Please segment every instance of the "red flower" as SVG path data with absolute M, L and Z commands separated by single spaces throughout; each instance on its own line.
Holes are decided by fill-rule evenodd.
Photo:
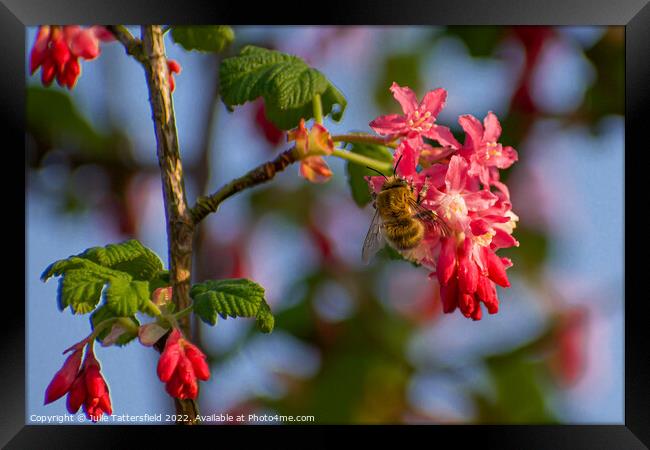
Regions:
M 159 377 L 162 382 L 166 383 L 166 390 L 170 396 L 180 399 L 196 399 L 198 392 L 198 385 L 197 378 L 204 381 L 210 378 L 209 368 L 206 361 L 206 357 L 195 345 L 184 339 L 181 333 L 178 329 L 174 329 L 168 338 L 164 350 L 161 355 L 157 368 L 157 372 Z
M 284 135 L 283 131 L 276 127 L 273 123 L 269 121 L 266 115 L 264 103 L 260 101 L 256 106 L 254 112 L 254 119 L 257 126 L 255 129 L 259 131 L 271 145 L 276 146 L 280 143 Z
M 70 389 L 67 400 L 67 409 L 72 414 L 76 413 L 82 405 L 85 413 L 88 418 L 94 422 L 98 421 L 101 416 L 105 413 L 111 416 L 112 412 L 112 407 L 108 388 L 107 384 L 101 374 L 100 364 L 95 357 L 91 347 L 89 349 L 82 370 L 79 372 Z
M 54 376 L 46 390 L 44 404 L 46 405 L 58 399 L 67 393 L 75 380 L 78 373 L 83 352 L 83 348 L 79 348 L 67 358 L 63 366 Z
M 314 183 L 323 183 L 331 179 L 332 173 L 329 167 L 321 155 L 331 155 L 334 149 L 331 136 L 328 130 L 323 126 L 317 123 L 313 125 L 311 131 L 306 129 L 304 119 L 301 119 L 298 127 L 288 132 L 287 139 L 289 142 L 294 141 L 300 158 L 300 167 L 299 172 L 302 177 Z
M 73 88 L 81 72 L 79 58 L 90 60 L 94 59 L 100 54 L 99 41 L 109 41 L 115 38 L 103 27 L 97 26 L 86 28 L 75 26 L 43 26 L 39 27 L 34 45 L 30 55 L 30 73 L 34 74 L 39 67 L 41 67 L 41 79 L 44 86 L 49 86 L 56 77 L 59 86 L 66 86 L 69 90 Z
M 397 83 L 393 83 L 390 89 L 394 97 L 400 104 L 403 110 L 404 115 L 394 114 L 381 116 L 370 122 L 370 127 L 379 134 L 389 136 L 393 138 L 402 137 L 407 138 L 414 149 L 418 150 L 424 145 L 422 136 L 439 141 L 444 146 L 458 148 L 461 146 L 448 128 L 436 124 L 436 118 L 445 104 L 447 93 L 444 89 L 438 88 L 425 94 L 422 102 L 418 103 L 415 93 L 409 87 L 401 87 Z
M 505 271 L 510 262 L 500 258 L 490 248 L 477 245 L 469 236 L 459 243 L 454 236 L 442 239 L 442 244 L 438 260 L 436 273 L 440 284 L 442 305 L 444 313 L 451 313 L 458 307 L 464 316 L 479 320 L 482 316 L 480 302 L 484 303 L 490 315 L 498 312 L 499 303 L 495 287 L 495 283 L 503 287 L 511 286 Z
M 495 252 L 499 249 L 520 245 L 512 235 L 519 217 L 513 213 L 507 186 L 499 180 L 499 170 L 510 167 L 517 159 L 516 151 L 497 142 L 502 131 L 497 116 L 489 112 L 483 124 L 471 115 L 460 116 L 459 121 L 467 135 L 464 146 L 457 143 L 447 128 L 435 124 L 435 119 L 444 104 L 446 93 L 443 89 L 437 89 L 426 94 L 422 102 L 418 104 L 414 93 L 393 83 L 391 90 L 404 109 L 404 115 L 381 116 L 370 124 L 377 133 L 401 139 L 393 155 L 397 178 L 407 181 L 421 207 L 434 212 L 445 227 L 426 227 L 423 238 L 415 248 L 404 250 L 396 249 L 407 259 L 429 268 L 439 281 L 441 302 L 445 313 L 450 313 L 459 308 L 464 316 L 477 320 L 482 317 L 481 302 L 490 314 L 498 312 L 497 284 L 503 287 L 511 286 L 505 270 L 512 265 L 510 259 L 498 257 Z M 387 179 L 382 176 L 366 177 L 371 190 L 377 195 L 382 191 Z M 444 146 L 440 148 L 428 147 L 422 140 L 422 136 L 436 140 Z
M 469 176 L 476 175 L 484 186 L 489 186 L 494 179 L 497 172 L 493 168 L 506 169 L 519 159 L 516 150 L 509 146 L 503 147 L 498 141 L 502 130 L 498 118 L 492 112 L 488 112 L 482 123 L 472 115 L 463 115 L 458 120 L 466 135 L 465 144 L 460 152 L 470 163 Z
M 180 65 L 177 61 L 173 60 L 167 60 L 168 73 L 169 79 L 170 90 L 172 93 L 175 89 L 175 80 L 173 74 L 177 74 L 181 72 L 182 69 Z

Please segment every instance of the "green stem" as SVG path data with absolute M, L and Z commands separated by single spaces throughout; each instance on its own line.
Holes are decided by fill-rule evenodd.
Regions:
M 323 116 L 322 107 L 321 96 L 318 94 L 316 94 L 313 99 L 313 105 L 314 119 L 316 123 L 321 124 L 323 123 Z
M 186 316 L 191 312 L 193 311 L 193 305 L 191 305 L 186 308 L 180 311 L 173 315 L 174 318 L 178 320 Z
M 374 144 L 387 146 L 392 148 L 396 148 L 397 144 L 394 139 L 392 140 L 388 140 L 385 138 L 378 136 L 362 133 L 357 134 L 353 134 L 335 135 L 331 137 L 334 142 L 364 143 Z
M 154 313 L 155 317 L 160 317 L 162 314 L 161 310 L 159 309 L 157 305 L 150 300 L 147 300 L 147 308 L 149 308 Z
M 392 164 L 388 162 L 379 161 L 362 155 L 346 151 L 339 149 L 334 149 L 332 155 L 349 161 L 353 163 L 367 167 L 373 168 L 382 172 L 391 172 L 392 168 Z

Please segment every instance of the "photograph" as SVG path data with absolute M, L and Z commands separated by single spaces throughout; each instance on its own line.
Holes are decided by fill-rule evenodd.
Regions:
M 26 27 L 24 60 L 26 81 L 26 425 L 314 424 L 624 424 L 624 234 L 625 26 L 388 26 L 42 25 Z

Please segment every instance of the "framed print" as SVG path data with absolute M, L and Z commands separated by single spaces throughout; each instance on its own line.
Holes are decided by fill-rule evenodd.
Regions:
M 394 431 L 504 448 L 648 448 L 648 352 L 644 337 L 642 254 L 644 193 L 641 132 L 647 113 L 650 6 L 643 0 L 596 4 L 585 2 L 479 2 L 319 3 L 317 20 L 303 5 L 258 7 L 234 4 L 117 2 L 105 7 L 70 0 L 48 3 L 11 1 L 2 5 L 3 115 L 8 156 L 25 154 L 25 197 L 6 207 L 6 224 L 19 226 L 16 211 L 24 208 L 25 301 L 7 295 L 3 345 L 2 442 L 9 448 L 32 448 L 45 439 L 54 447 L 127 445 L 137 435 L 165 439 L 170 432 L 245 434 L 249 429 L 337 438 L 341 430 L 381 437 Z M 271 11 L 282 12 L 282 23 L 269 23 Z M 7 244 L 5 259 L 15 268 L 14 253 Z M 6 169 L 6 190 L 17 183 Z M 9 245 L 21 230 L 4 234 Z

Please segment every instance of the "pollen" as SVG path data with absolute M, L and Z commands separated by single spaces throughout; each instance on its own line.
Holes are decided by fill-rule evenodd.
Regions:
M 478 236 L 474 236 L 474 241 L 478 244 L 484 247 L 486 247 L 491 243 L 492 239 L 496 233 L 495 231 L 491 230 L 488 231 L 488 232 L 482 235 Z

